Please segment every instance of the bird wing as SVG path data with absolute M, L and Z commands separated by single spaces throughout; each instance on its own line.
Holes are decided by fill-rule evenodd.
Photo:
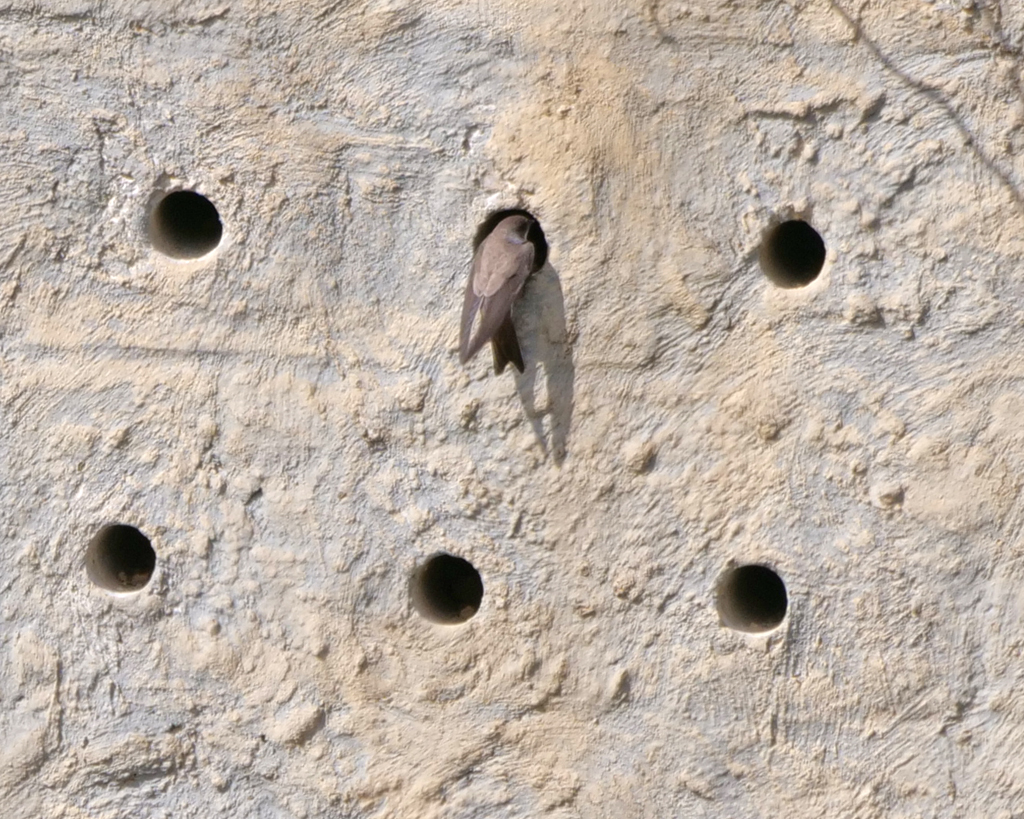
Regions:
M 474 259 L 471 277 L 475 293 L 486 298 L 492 298 L 510 282 L 516 283 L 513 295 L 517 295 L 532 268 L 535 251 L 531 242 L 515 244 L 508 241 L 502 236 L 492 234 L 480 245 Z
M 510 313 L 513 304 L 531 271 L 535 252 L 532 243 L 514 245 L 497 236 L 489 237 L 481 244 L 475 256 L 465 295 L 460 334 L 460 357 L 463 364 L 471 358 L 494 336 Z M 475 333 L 473 327 L 479 313 L 480 321 Z

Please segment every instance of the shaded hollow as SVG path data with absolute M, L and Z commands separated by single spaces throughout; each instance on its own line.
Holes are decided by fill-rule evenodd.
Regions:
M 769 631 L 779 626 L 785 617 L 788 606 L 788 598 L 785 584 L 776 572 L 763 565 L 745 565 L 731 570 L 725 574 L 718 584 L 717 595 L 717 608 L 722 624 L 737 631 L 752 633 Z
M 150 216 L 149 233 L 153 248 L 174 259 L 192 259 L 201 257 L 217 247 L 222 237 L 223 227 L 216 207 L 205 197 L 193 191 L 181 190 L 166 194 L 154 207 Z
M 151 579 L 156 563 L 155 552 L 148 538 L 138 529 L 130 525 L 117 524 L 106 526 L 95 535 L 88 546 L 85 559 L 86 571 L 91 581 L 103 589 L 114 592 L 136 592 L 145 587 Z
M 429 621 L 441 624 L 458 624 L 466 621 L 475 615 L 481 604 L 483 593 L 483 584 L 479 573 L 467 560 L 443 553 L 430 558 L 413 573 L 410 589 L 412 602 L 418 613 Z
M 789 289 L 803 287 L 814 281 L 822 270 L 826 255 L 824 240 L 813 227 L 803 220 L 790 220 L 780 224 L 767 233 L 761 247 L 760 262 L 763 272 L 777 286 Z

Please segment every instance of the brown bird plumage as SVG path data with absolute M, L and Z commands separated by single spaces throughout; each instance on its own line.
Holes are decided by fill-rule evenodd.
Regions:
M 500 221 L 478 247 L 475 254 L 465 296 L 462 314 L 460 342 L 460 359 L 463 364 L 474 356 L 489 339 L 492 345 L 495 372 L 501 374 L 510 361 L 520 372 L 524 372 L 524 363 L 512 319 L 512 307 L 533 269 L 537 251 L 529 237 L 530 230 L 536 223 L 525 215 L 511 215 Z M 474 334 L 473 330 L 478 313 L 481 318 Z

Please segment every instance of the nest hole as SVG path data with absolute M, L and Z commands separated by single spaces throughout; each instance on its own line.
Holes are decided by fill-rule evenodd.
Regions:
M 194 191 L 180 190 L 168 194 L 159 200 L 151 213 L 149 227 L 150 240 L 156 250 L 174 259 L 196 259 L 209 253 L 219 245 L 223 234 L 223 228 L 218 211 L 209 199 Z
M 462 558 L 444 553 L 432 556 L 414 572 L 411 584 L 412 603 L 420 615 L 431 622 L 451 625 L 465 622 L 476 614 L 481 604 L 483 595 L 483 584 L 479 573 L 470 562 Z
M 95 535 L 87 548 L 85 563 L 88 576 L 93 583 L 108 591 L 122 593 L 140 592 L 150 581 L 156 565 L 156 555 L 149 539 L 138 529 L 129 525 L 115 524 L 106 526 Z

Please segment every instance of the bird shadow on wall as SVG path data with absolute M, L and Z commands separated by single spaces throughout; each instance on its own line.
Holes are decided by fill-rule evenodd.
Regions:
M 516 386 L 525 413 L 542 448 L 560 466 L 565 460 L 574 404 L 575 367 L 567 330 L 563 294 L 558 274 L 548 262 L 528 279 L 515 314 L 519 337 L 526 365 L 525 372 L 516 378 Z

